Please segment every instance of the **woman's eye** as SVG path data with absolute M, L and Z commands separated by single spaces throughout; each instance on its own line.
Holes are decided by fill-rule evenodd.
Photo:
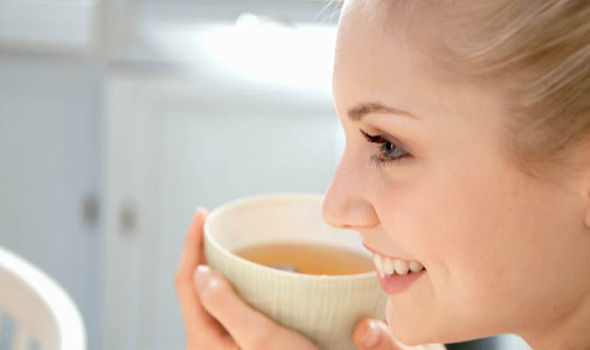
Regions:
M 371 160 L 378 166 L 399 162 L 411 156 L 402 146 L 392 141 L 387 140 L 387 139 L 380 135 L 372 136 L 361 130 L 362 134 L 368 142 L 380 145 L 377 154 L 371 155 Z
M 394 145 L 389 142 L 387 142 L 382 144 L 380 148 L 384 157 L 384 158 L 391 159 L 396 159 L 403 156 L 407 153 L 403 149 L 398 146 Z

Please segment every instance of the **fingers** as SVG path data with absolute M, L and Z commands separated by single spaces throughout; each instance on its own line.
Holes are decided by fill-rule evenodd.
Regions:
M 202 249 L 203 227 L 207 215 L 207 211 L 205 208 L 199 207 L 195 212 L 189 229 L 185 238 L 183 249 L 178 270 L 178 273 L 183 275 L 192 277 L 194 270 L 203 259 L 203 254 L 201 254 Z
M 208 333 L 221 337 L 225 334 L 219 325 L 203 308 L 198 299 L 194 286 L 194 272 L 199 263 L 203 263 L 202 245 L 203 229 L 203 225 L 207 215 L 206 209 L 202 208 L 198 208 L 193 217 L 192 222 L 185 239 L 180 261 L 178 269 L 175 278 L 175 284 L 180 303 L 187 333 L 189 335 Z
M 228 282 L 222 275 L 206 266 L 199 266 L 195 275 L 195 282 L 200 299 L 205 308 L 230 334 L 241 349 L 255 349 L 259 350 L 266 349 L 317 349 L 314 345 L 304 337 L 292 331 L 285 329 L 261 313 L 253 309 L 238 297 Z
M 270 322 L 267 318 L 251 308 L 247 305 L 236 295 L 226 279 L 216 272 L 212 271 L 208 266 L 202 265 L 199 266 L 195 275 L 195 282 L 197 286 L 198 294 L 205 308 L 213 317 L 219 321 L 235 340 L 241 348 L 248 349 L 260 349 L 264 344 L 257 338 L 255 333 L 262 334 L 270 334 L 272 326 Z M 256 333 L 251 331 L 256 329 Z

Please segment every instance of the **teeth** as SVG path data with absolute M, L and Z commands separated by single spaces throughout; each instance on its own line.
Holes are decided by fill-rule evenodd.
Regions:
M 395 260 L 395 264 L 394 265 L 396 273 L 400 275 L 404 275 L 407 274 L 409 269 L 408 264 L 404 261 L 399 260 Z
M 383 261 L 380 255 L 375 254 L 374 257 L 374 263 L 377 269 L 380 273 L 383 273 Z
M 382 259 L 384 260 L 383 268 L 382 270 L 384 274 L 388 274 L 389 275 L 393 273 L 394 271 L 394 260 L 387 258 Z
M 416 261 L 411 261 L 409 265 L 409 269 L 413 272 L 419 272 L 424 269 L 423 265 L 420 263 Z
M 384 257 L 378 254 L 374 254 L 373 260 L 376 268 L 378 272 L 384 275 L 390 275 L 394 274 L 405 275 L 409 273 L 416 273 L 421 271 L 425 268 L 420 262 L 414 261 L 408 262 L 401 260 Z

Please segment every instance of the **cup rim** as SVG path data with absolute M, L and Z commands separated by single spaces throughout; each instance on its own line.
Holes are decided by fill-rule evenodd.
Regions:
M 375 271 L 354 274 L 340 275 L 313 275 L 280 270 L 256 263 L 241 257 L 231 252 L 220 244 L 211 233 L 211 222 L 221 213 L 231 209 L 253 201 L 266 201 L 289 200 L 296 199 L 302 201 L 316 201 L 324 198 L 324 194 L 313 193 L 279 192 L 277 193 L 271 193 L 247 196 L 232 200 L 219 206 L 209 213 L 204 224 L 204 239 L 216 249 L 234 261 L 268 273 L 280 276 L 306 280 L 318 280 L 347 281 L 372 278 L 375 276 Z

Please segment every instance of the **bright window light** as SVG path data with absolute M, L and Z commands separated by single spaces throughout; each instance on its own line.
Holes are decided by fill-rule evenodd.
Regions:
M 331 80 L 334 48 L 336 29 L 334 25 L 312 25 L 306 24 L 286 25 L 266 20 L 250 14 L 240 15 L 234 26 L 220 26 L 207 28 L 199 36 L 199 42 L 206 54 L 216 62 L 223 65 L 235 75 L 264 82 L 295 87 L 320 88 L 330 88 Z

